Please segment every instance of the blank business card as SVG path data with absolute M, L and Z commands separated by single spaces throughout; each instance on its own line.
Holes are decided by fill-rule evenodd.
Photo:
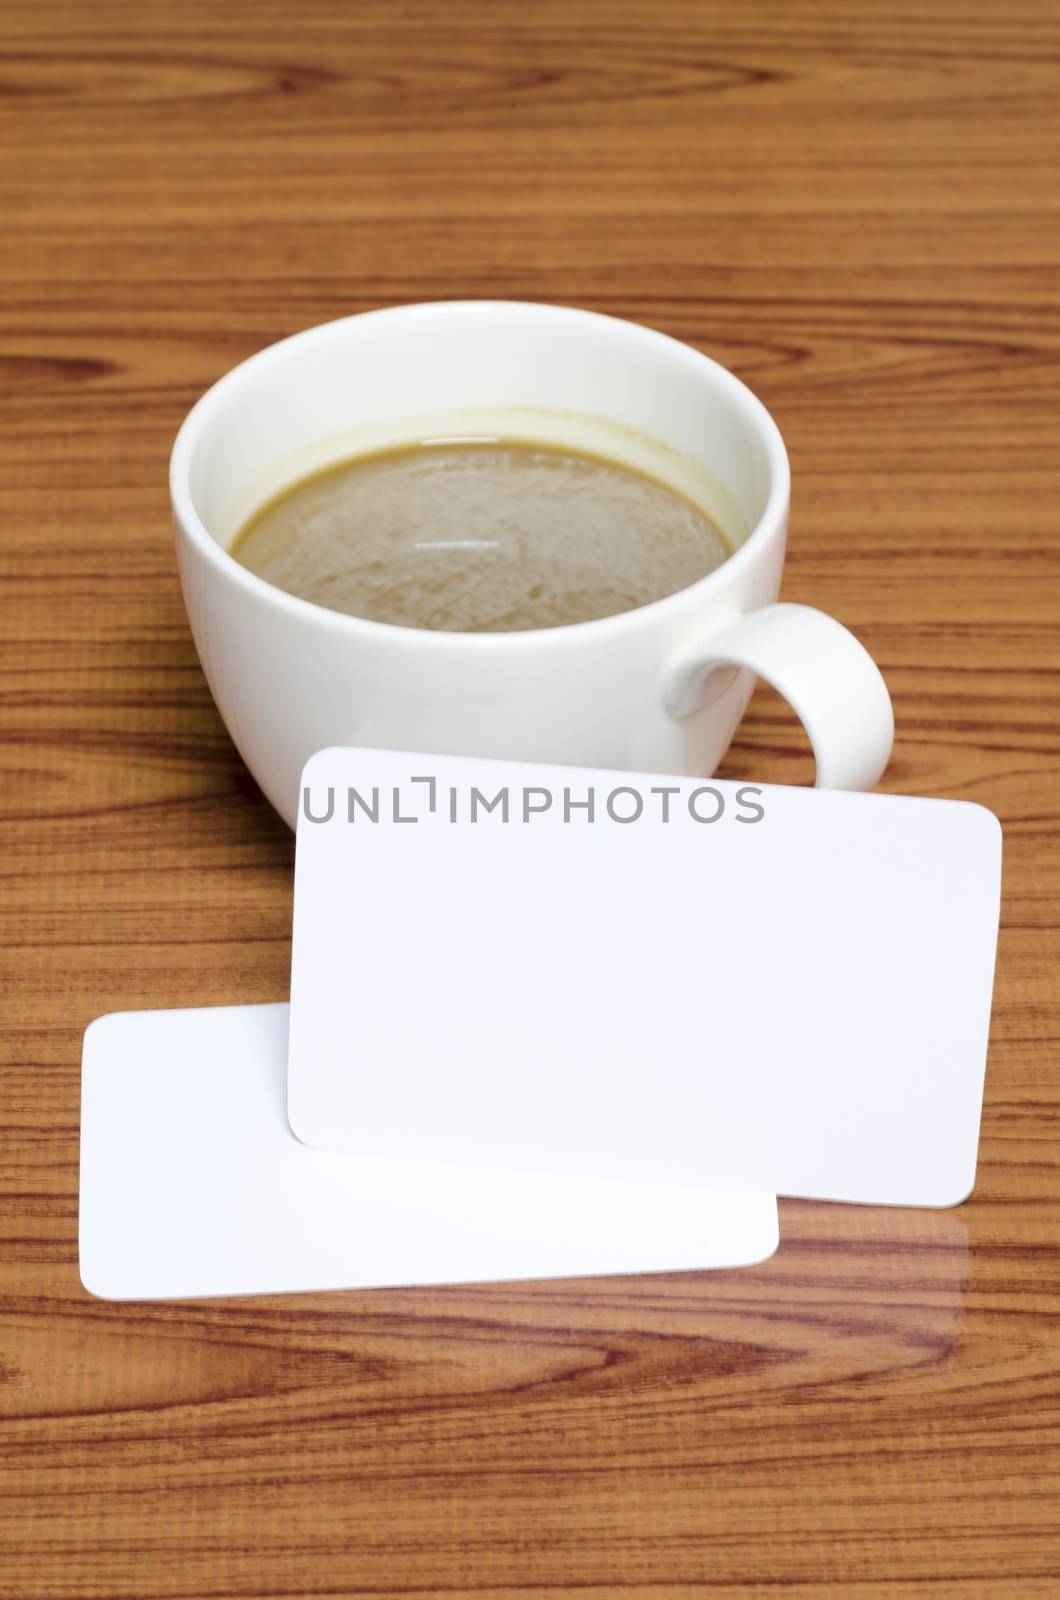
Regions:
M 488 1170 L 466 1163 L 429 1163 L 393 1143 L 352 1156 L 308 1149 L 288 1129 L 285 1106 L 288 1006 L 280 1004 L 114 1014 L 97 1019 L 86 1032 L 83 1051 L 80 1200 L 80 1265 L 83 1284 L 94 1295 L 120 1300 L 232 1295 L 741 1266 L 766 1259 L 778 1246 L 777 1210 L 774 1196 L 744 1188 L 724 1192 L 703 1184 L 620 1182 L 601 1185 L 576 1174 Z
M 1000 826 L 988 810 L 966 803 L 355 749 L 325 749 L 306 765 L 298 828 L 287 1106 L 292 1130 L 309 1145 L 382 1161 L 485 1165 L 502 1175 L 549 1172 L 553 1183 L 718 1184 L 834 1200 L 937 1206 L 959 1203 L 974 1184 L 1000 898 Z

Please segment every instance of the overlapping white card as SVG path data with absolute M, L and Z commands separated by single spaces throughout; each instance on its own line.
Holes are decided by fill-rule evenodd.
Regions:
M 95 1021 L 85 1034 L 82 1070 L 80 1264 L 83 1283 L 95 1295 L 118 1300 L 203 1296 L 738 1266 L 766 1259 L 778 1245 L 777 1210 L 773 1196 L 746 1188 L 725 1192 L 709 1185 L 594 1183 L 576 1174 L 506 1173 L 424 1160 L 393 1148 L 351 1156 L 308 1149 L 291 1135 L 285 1111 L 288 1006 L 276 1005 L 111 1014 Z
M 999 909 L 1001 832 L 994 815 L 974 804 L 336 748 L 318 753 L 306 767 L 298 829 L 288 1093 L 289 1124 L 305 1143 L 392 1162 L 411 1159 L 548 1175 L 553 1182 L 740 1183 L 766 1192 L 850 1201 L 937 1206 L 959 1203 L 974 1184 Z

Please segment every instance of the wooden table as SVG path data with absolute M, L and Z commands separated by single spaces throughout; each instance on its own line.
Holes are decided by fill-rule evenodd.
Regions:
M 719 5 L 672 0 L 470 5 L 5 0 L 0 12 L 2 481 L 3 1057 L 0 1093 L 0 1588 L 2 1600 L 322 1600 L 326 1596 L 740 1596 L 1060 1596 L 1060 1128 L 1057 757 L 1060 274 L 1060 9 L 1028 0 Z M 181 416 L 203 387 L 255 348 L 314 322 L 390 302 L 461 296 L 541 297 L 641 319 L 709 351 L 749 381 L 781 422 L 797 483 L 786 597 L 821 604 L 856 630 L 885 667 L 898 720 L 887 790 L 978 800 L 999 812 L 1006 829 L 1005 903 L 979 1181 L 972 1201 L 950 1214 L 784 1203 L 780 1254 L 745 1272 L 147 1306 L 95 1302 L 80 1288 L 76 1254 L 80 1032 L 95 1014 L 115 1009 L 280 999 L 287 990 L 292 842 L 240 765 L 211 703 L 184 620 L 167 525 L 166 454 Z M 724 771 L 801 782 L 812 772 L 803 738 L 782 702 L 759 693 Z

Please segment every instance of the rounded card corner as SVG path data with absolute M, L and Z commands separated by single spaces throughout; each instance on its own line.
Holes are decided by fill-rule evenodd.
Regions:
M 91 1298 L 106 1302 L 114 1302 L 124 1298 L 109 1289 L 93 1265 L 86 1262 L 83 1252 L 79 1252 L 78 1267 L 79 1280 L 82 1288 Z
M 320 748 L 312 752 L 302 766 L 300 777 L 300 785 L 304 784 L 310 777 L 316 763 L 335 756 L 348 747 L 332 744 Z

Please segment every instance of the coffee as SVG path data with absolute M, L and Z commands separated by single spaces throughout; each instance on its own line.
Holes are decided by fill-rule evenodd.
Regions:
M 230 552 L 247 569 L 292 595 L 349 615 L 414 628 L 464 632 L 517 631 L 554 627 L 621 614 L 689 586 L 721 564 L 732 550 L 703 510 L 664 483 L 619 462 L 548 445 L 501 439 L 425 442 L 345 461 L 290 486 L 254 515 L 235 539 Z

